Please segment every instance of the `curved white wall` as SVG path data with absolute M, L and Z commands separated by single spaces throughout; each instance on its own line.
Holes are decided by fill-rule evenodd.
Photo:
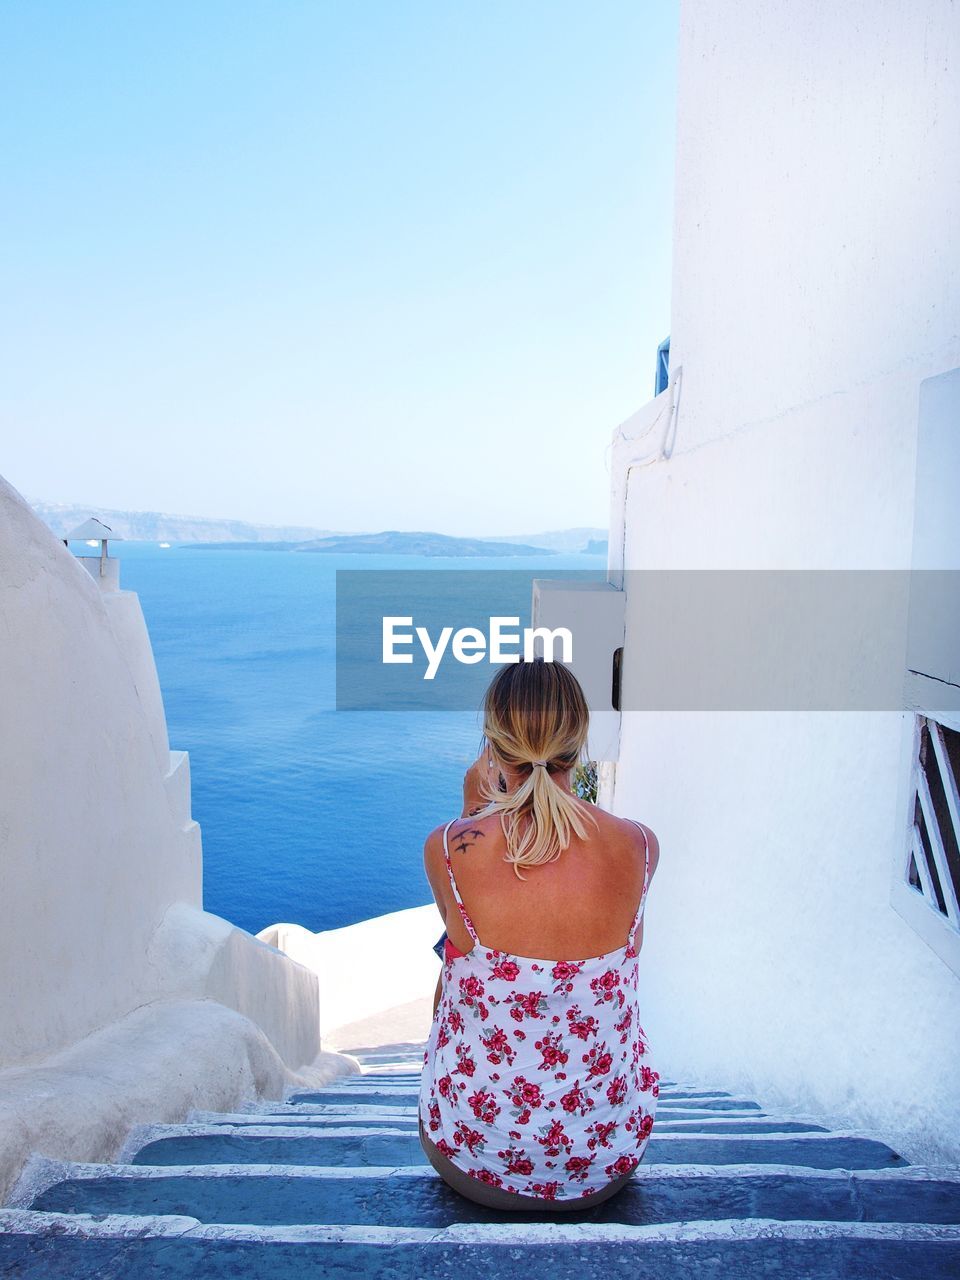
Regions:
M 132 592 L 104 591 L 4 480 L 0 482 L 0 875 L 0 1191 L 33 1142 L 51 1153 L 100 1158 L 110 1155 L 118 1117 L 135 1107 L 139 1118 L 175 1118 L 184 1101 L 235 1104 L 248 1087 L 281 1087 L 292 1070 L 320 1061 L 317 977 L 273 948 L 202 910 L 200 833 L 190 814 L 190 774 L 186 754 L 170 752 L 160 689 L 139 602 Z M 178 1078 L 166 1081 L 159 1061 L 179 1060 Z M 322 1075 L 350 1067 L 324 1054 Z
M 161 747 L 165 734 L 145 631 L 134 631 L 140 612 L 135 600 L 111 607 L 95 582 L 7 484 L 0 487 L 0 590 L 3 607 L 2 660 L 0 664 L 0 738 L 5 756 L 0 777 L 0 819 L 4 856 L 4 891 L 0 897 L 0 971 L 16 977 L 0 987 L 0 1065 L 22 1062 L 60 1048 L 132 1009 L 156 983 L 147 966 L 147 946 L 167 907 L 181 900 L 200 906 L 200 849 L 198 828 L 173 816 L 167 797 Z M 122 649 L 111 620 L 116 618 L 127 647 Z
M 682 11 L 671 364 L 684 372 L 673 455 L 631 471 L 626 511 L 626 568 L 908 568 L 911 564 L 918 403 L 920 382 L 960 364 L 960 184 L 956 160 L 956 123 L 960 116 L 960 21 L 948 0 L 913 8 L 886 0 L 833 6 L 686 2 Z M 916 1159 L 960 1159 L 960 982 L 890 905 L 891 878 L 904 839 L 898 824 L 902 713 L 625 713 L 613 800 L 616 810 L 649 822 L 658 833 L 663 853 L 645 919 L 643 975 L 647 1029 L 667 1071 L 748 1092 L 776 1105 L 879 1131 Z M 624 701 L 643 661 L 644 601 L 627 596 Z M 614 487 L 621 492 L 630 445 L 614 448 Z

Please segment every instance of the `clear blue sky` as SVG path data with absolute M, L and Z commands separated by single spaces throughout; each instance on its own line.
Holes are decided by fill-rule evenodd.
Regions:
M 0 268 L 1 474 L 29 497 L 344 529 L 427 528 L 455 534 L 518 533 L 607 521 L 606 450 L 613 427 L 651 397 L 656 345 L 668 332 L 677 15 L 674 0 L 312 0 L 33 1 L 0 7 Z

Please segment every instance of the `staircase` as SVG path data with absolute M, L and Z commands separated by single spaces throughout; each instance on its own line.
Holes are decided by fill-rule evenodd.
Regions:
M 116 1165 L 72 1164 L 34 1156 L 0 1218 L 0 1276 L 49 1280 L 205 1278 L 388 1277 L 392 1280 L 521 1275 L 527 1280 L 567 1277 L 751 1280 L 755 1277 L 935 1279 L 960 1276 L 960 1169 L 917 1168 L 875 1139 L 770 1116 L 751 1101 L 670 1082 L 662 1086 L 655 1128 L 636 1179 L 617 1197 L 591 1210 L 558 1215 L 486 1211 L 448 1190 L 424 1159 L 417 1132 L 416 1105 L 422 1045 L 404 1044 L 357 1053 L 365 1070 L 332 1086 L 233 1114 L 193 1113 L 185 1124 L 144 1126 L 132 1132 Z

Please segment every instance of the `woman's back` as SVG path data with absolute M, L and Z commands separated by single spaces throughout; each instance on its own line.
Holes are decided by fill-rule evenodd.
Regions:
M 648 856 L 651 876 L 659 854 L 654 835 L 636 825 L 579 802 L 592 819 L 584 839 L 572 832 L 569 844 L 557 860 L 524 869 L 522 880 L 505 858 L 506 842 L 499 816 L 460 819 L 451 824 L 448 834 L 449 855 L 455 879 L 478 934 L 486 945 L 526 956 L 559 959 L 584 958 L 612 951 L 624 944 L 640 899 Z M 426 850 L 429 879 L 446 903 L 447 933 L 456 947 L 464 953 L 473 945 L 456 907 L 444 859 L 440 828 L 429 837 Z
M 567 1201 L 589 1195 L 629 1173 L 641 1159 L 652 1128 L 659 1086 L 638 1012 L 637 940 L 652 866 L 645 830 L 599 813 L 594 834 L 572 840 L 557 861 L 526 868 L 522 880 L 504 859 L 505 839 L 498 819 L 465 819 L 449 823 L 439 836 L 446 889 L 442 891 L 432 855 L 435 837 L 427 841 L 427 868 L 439 900 L 453 904 L 444 914 L 451 943 L 444 962 L 441 994 L 425 1054 L 419 1106 L 421 1125 L 438 1151 L 464 1174 L 515 1195 Z

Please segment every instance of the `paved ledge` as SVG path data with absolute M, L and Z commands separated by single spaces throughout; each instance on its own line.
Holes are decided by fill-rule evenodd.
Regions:
M 351 1053 L 363 1052 L 372 1048 L 393 1044 L 425 1041 L 429 1033 L 433 1016 L 432 993 L 415 1000 L 334 1029 L 323 1037 L 324 1047 L 330 1050 Z

